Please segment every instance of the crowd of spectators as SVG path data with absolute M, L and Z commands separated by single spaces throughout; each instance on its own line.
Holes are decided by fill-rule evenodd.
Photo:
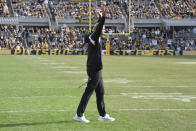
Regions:
M 33 49 L 53 49 L 55 50 L 62 49 L 66 50 L 71 49 L 78 49 L 83 48 L 84 44 L 84 37 L 86 29 L 84 28 L 75 28 L 63 27 L 59 29 L 54 30 L 54 29 L 52 30 L 47 27 L 25 27 L 24 30 L 25 37 L 30 48 Z
M 88 18 L 89 16 L 89 2 L 79 2 L 71 1 L 67 0 L 69 1 L 49 1 L 49 3 L 51 7 L 52 13 L 57 17 L 66 17 L 83 18 Z M 107 4 L 108 12 L 106 17 L 110 19 L 115 19 L 122 18 L 123 16 L 122 12 L 119 6 L 115 4 L 110 3 L 108 2 Z M 91 4 L 91 17 L 94 18 L 98 18 L 98 17 L 96 13 L 96 9 L 98 8 L 95 2 Z
M 10 15 L 7 4 L 7 1 L 5 0 L 0 0 L 0 17 L 9 17 Z
M 131 14 L 133 18 L 169 18 L 176 19 L 191 18 L 196 16 L 196 0 L 132 0 L 131 3 Z M 129 11 L 129 0 L 121 0 L 121 4 L 126 8 L 127 14 Z
M 156 4 L 158 7 L 160 11 L 165 18 L 169 18 L 180 19 L 188 17 L 188 18 L 193 17 L 195 17 L 196 15 L 196 0 L 156 0 Z
M 26 46 L 31 49 L 63 49 L 67 50 L 72 49 L 82 49 L 87 48 L 84 41 L 85 35 L 88 30 L 87 27 L 61 27 L 58 29 L 53 29 L 53 30 L 48 27 L 25 27 L 9 25 L 0 25 L 0 46 L 10 49 L 18 49 L 23 46 Z M 181 49 L 186 50 L 196 50 L 196 40 L 191 38 L 187 38 L 185 34 L 190 33 L 196 33 L 196 28 L 179 27 L 177 28 L 168 30 L 159 28 L 135 28 L 132 33 L 128 36 L 110 36 L 111 50 L 119 49 L 136 50 L 149 50 L 168 49 L 177 50 Z M 12 0 L 13 11 L 15 16 L 27 16 L 43 18 L 41 17 L 47 17 L 48 13 L 46 8 L 50 9 L 55 17 L 60 17 L 89 18 L 89 3 L 84 1 L 83 2 L 64 0 L 39 0 L 41 1 L 33 0 Z M 132 0 L 131 5 L 131 13 L 132 17 L 137 18 L 179 18 L 192 17 L 196 16 L 196 0 Z M 122 18 L 123 14 L 122 9 L 125 8 L 125 12 L 129 13 L 128 12 L 129 4 L 129 0 L 108 0 L 106 3 L 108 10 L 107 18 L 111 19 L 115 19 Z M 6 0 L 0 0 L 0 17 L 6 17 L 10 16 Z M 106 27 L 106 33 L 124 33 L 122 30 L 114 28 L 110 28 Z M 97 6 L 96 2 L 92 2 L 92 18 L 99 18 L 96 14 L 96 10 Z M 102 42 L 105 44 L 107 40 L 106 35 Z M 103 45 L 103 49 L 106 47 Z
M 61 50 L 82 49 L 86 49 L 87 47 L 84 39 L 88 29 L 84 27 L 61 27 L 60 29 L 52 30 L 47 27 L 19 27 L 8 25 L 1 25 L 0 28 L 1 29 L 0 36 L 1 34 L 0 43 L 0 47 L 5 47 L 11 49 L 17 49 L 25 45 L 25 40 L 29 49 L 52 49 L 56 50 L 61 49 Z M 111 50 L 121 49 L 132 50 L 161 50 L 159 49 L 168 50 L 196 50 L 196 40 L 192 38 L 180 37 L 175 37 L 179 34 L 194 33 L 195 28 L 191 27 L 192 28 L 178 28 L 168 31 L 164 29 L 158 28 L 135 28 L 132 33 L 128 36 L 119 36 L 115 35 L 111 36 L 109 40 L 111 45 Z M 116 32 L 120 33 L 119 29 L 110 28 L 106 28 L 106 32 L 112 32 L 112 33 Z M 105 49 L 105 44 L 107 40 L 107 36 L 104 36 L 103 43 L 103 49 Z M 173 35 L 170 37 L 171 33 Z
M 161 14 L 154 1 L 141 1 L 135 0 L 131 2 L 131 12 L 130 12 L 132 17 L 135 18 L 155 18 L 157 19 L 161 17 Z M 125 2 L 124 7 L 126 8 L 126 12 L 128 15 L 129 11 L 129 4 L 128 2 L 130 1 L 126 1 L 126 4 Z
M 54 16 L 63 18 L 67 17 L 82 18 L 88 18 L 89 16 L 89 2 L 87 1 L 81 1 L 61 0 L 12 0 L 12 7 L 14 12 L 14 16 L 21 16 L 42 17 L 46 17 L 48 14 L 46 7 L 47 4 L 51 7 L 50 10 L 53 15 L 54 13 Z M 196 0 L 132 0 L 131 3 L 131 16 L 134 18 L 157 18 L 155 19 L 164 18 L 172 18 L 176 19 L 189 18 L 196 17 Z M 105 2 L 108 9 L 108 11 L 107 18 L 111 19 L 115 19 L 122 18 L 123 16 L 123 12 L 124 8 L 127 15 L 129 12 L 129 0 L 109 0 Z M 1 0 L 0 3 L 0 16 L 2 17 L 6 17 L 10 16 L 6 0 Z M 100 4 L 99 0 L 98 2 L 92 1 L 92 7 L 91 12 L 92 14 L 92 18 L 96 18 L 98 17 L 96 13 L 95 12 L 96 9 Z
M 78 18 L 87 17 L 88 19 L 89 13 L 88 15 L 89 9 L 89 4 L 85 2 L 77 2 L 63 1 L 57 2 L 59 1 L 50 1 L 49 3 L 51 7 L 52 11 L 53 14 L 57 17 L 65 17 L 63 18 L 68 17 Z M 92 17 L 96 17 L 94 12 L 95 10 L 95 6 L 93 3 L 92 8 Z
M 167 31 L 168 30 L 157 28 L 138 28 L 134 29 L 133 33 L 125 39 L 120 39 L 120 37 L 114 37 L 110 40 L 111 42 L 111 46 L 113 50 L 116 49 L 136 50 L 161 50 L 159 49 L 166 50 L 184 50 L 188 51 L 192 50 L 196 50 L 196 39 L 192 38 L 182 37 L 184 35 L 187 33 L 192 33 L 196 33 L 196 32 L 194 32 L 195 28 L 191 27 L 192 28 L 179 28 Z M 182 34 L 181 37 L 177 37 L 177 36 L 181 34 Z
M 22 28 L 17 28 L 16 26 L 8 25 L 0 25 L 0 45 L 2 48 L 13 49 L 13 48 L 20 49 L 20 47 L 25 46 L 23 45 L 24 41 L 23 33 L 21 29 Z
M 44 3 L 39 3 L 38 1 L 34 0 L 12 0 L 12 4 L 14 12 L 14 16 L 27 16 L 40 18 L 42 17 L 46 17 L 48 15 L 46 9 L 44 5 Z

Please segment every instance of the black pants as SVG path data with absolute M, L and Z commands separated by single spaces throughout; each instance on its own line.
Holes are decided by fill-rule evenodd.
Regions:
M 100 115 L 101 116 L 105 116 L 106 112 L 105 112 L 104 95 L 104 89 L 102 75 L 101 69 L 100 71 L 87 71 L 88 77 L 89 77 L 88 80 L 87 86 L 85 90 L 85 92 L 84 92 L 79 105 L 77 111 L 77 115 L 81 117 L 83 114 L 85 110 L 89 100 L 95 89 L 96 95 L 97 105 L 98 111 Z

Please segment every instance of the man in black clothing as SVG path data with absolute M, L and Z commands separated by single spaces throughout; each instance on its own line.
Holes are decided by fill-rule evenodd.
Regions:
M 99 121 L 103 121 L 105 120 L 110 121 L 114 121 L 115 119 L 110 117 L 105 111 L 104 96 L 104 89 L 102 77 L 102 71 L 101 71 L 103 67 L 102 64 L 102 50 L 101 39 L 100 37 L 101 35 L 104 31 L 104 26 L 106 14 L 106 10 L 103 6 L 102 9 L 102 15 L 99 11 L 98 13 L 100 18 L 99 19 L 98 24 L 94 27 L 93 32 L 88 35 L 85 39 L 86 43 L 88 43 L 88 54 L 87 67 L 88 81 L 87 86 L 84 92 L 77 110 L 77 114 L 75 115 L 73 119 L 77 121 L 88 123 L 91 122 L 85 118 L 84 114 L 83 114 L 85 110 L 89 100 L 94 91 L 96 92 L 97 106 L 100 116 L 98 119 Z

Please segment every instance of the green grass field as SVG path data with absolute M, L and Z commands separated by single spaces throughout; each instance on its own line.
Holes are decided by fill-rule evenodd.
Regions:
M 116 122 L 100 122 L 97 120 L 99 116 L 97 111 L 95 94 L 91 97 L 84 116 L 92 122 L 87 124 L 73 121 L 73 117 L 85 87 L 79 88 L 77 87 L 87 80 L 86 69 L 86 56 L 0 56 L 0 131 L 196 131 L 196 57 L 192 56 L 186 57 L 178 56 L 168 57 L 130 56 L 103 56 L 103 65 L 104 63 L 103 75 L 105 90 L 105 98 L 106 110 L 109 115 L 116 118 Z

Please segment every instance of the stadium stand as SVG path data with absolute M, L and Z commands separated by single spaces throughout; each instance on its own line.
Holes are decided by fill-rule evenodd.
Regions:
M 15 17 L 16 16 L 24 16 L 39 17 L 47 17 L 47 13 L 45 7 L 43 3 L 42 4 L 34 0 L 13 0 L 12 3 Z
M 156 3 L 163 16 L 166 18 L 182 19 L 185 18 L 191 18 L 196 16 L 196 1 L 194 0 L 159 0 L 159 1 L 157 0 Z
M 88 23 L 89 25 L 88 19 L 89 5 L 88 1 L 80 0 L 82 1 L 66 0 L 51 0 L 47 1 L 33 0 L 12 0 L 12 1 L 1 0 L 0 5 L 0 44 L 1 48 L 16 49 L 23 47 L 31 49 L 63 49 L 67 50 L 74 49 L 85 49 L 86 47 L 84 40 L 85 34 L 89 31 Z M 181 1 L 177 0 L 132 0 L 131 5 L 131 22 L 133 25 L 130 35 L 126 36 L 118 35 L 110 35 L 109 41 L 111 45 L 111 50 L 121 49 L 132 50 L 176 50 L 196 50 L 196 18 L 195 20 L 196 12 L 196 0 L 185 0 Z M 109 0 L 105 3 L 109 10 L 106 21 L 106 33 L 123 33 L 127 30 L 129 22 L 129 0 Z M 92 26 L 96 22 L 98 17 L 95 14 L 95 10 L 99 5 L 99 0 L 92 1 Z M 8 11 L 13 8 L 14 17 L 11 17 L 11 12 Z M 103 41 L 104 44 L 106 43 L 107 39 L 106 36 Z M 7 4 L 11 2 L 11 7 Z M 81 19 L 86 19 L 86 21 L 82 21 Z M 105 45 L 102 48 L 105 49 Z
M 59 1 L 61 2 L 55 1 L 50 1 L 50 5 L 52 8 L 52 12 L 55 16 L 60 17 L 66 17 L 83 18 L 88 18 L 89 14 L 89 3 L 87 2 L 82 2 L 64 1 Z M 107 3 L 107 6 L 109 10 L 108 13 L 107 18 L 112 19 L 117 19 L 122 17 L 123 15 L 121 10 L 119 6 L 115 4 L 112 1 Z M 92 18 L 96 18 L 98 17 L 95 12 L 95 10 L 97 6 L 95 3 L 93 3 L 91 9 L 92 7 Z
M 159 19 L 161 16 L 161 14 L 156 5 L 155 2 L 151 1 L 150 2 L 148 1 L 135 1 L 137 0 L 131 2 L 131 14 L 133 18 L 155 18 Z M 126 5 L 126 10 L 128 13 L 128 2 Z
M 24 40 L 23 33 L 21 29 L 22 28 L 17 28 L 16 26 L 8 25 L 0 25 L 0 44 L 2 48 L 13 49 L 11 48 L 16 48 L 18 46 L 24 46 Z
M 24 30 L 26 31 L 24 31 L 26 35 L 25 35 L 27 39 L 27 44 L 33 49 L 73 49 L 82 48 L 84 44 L 84 36 L 86 32 L 85 28 L 73 28 L 69 27 L 65 28 L 61 28 L 56 30 L 51 30 L 50 28 L 46 27 L 25 27 Z
M 1 0 L 0 3 L 0 17 L 9 17 L 10 15 L 7 4 L 7 1 L 5 0 Z
M 194 0 L 156 0 L 152 1 L 144 0 L 132 0 L 131 5 L 131 13 L 134 18 L 168 18 L 179 19 L 188 18 L 192 18 L 196 16 L 196 1 Z M 125 4 L 126 11 L 128 12 L 128 1 L 126 1 Z

